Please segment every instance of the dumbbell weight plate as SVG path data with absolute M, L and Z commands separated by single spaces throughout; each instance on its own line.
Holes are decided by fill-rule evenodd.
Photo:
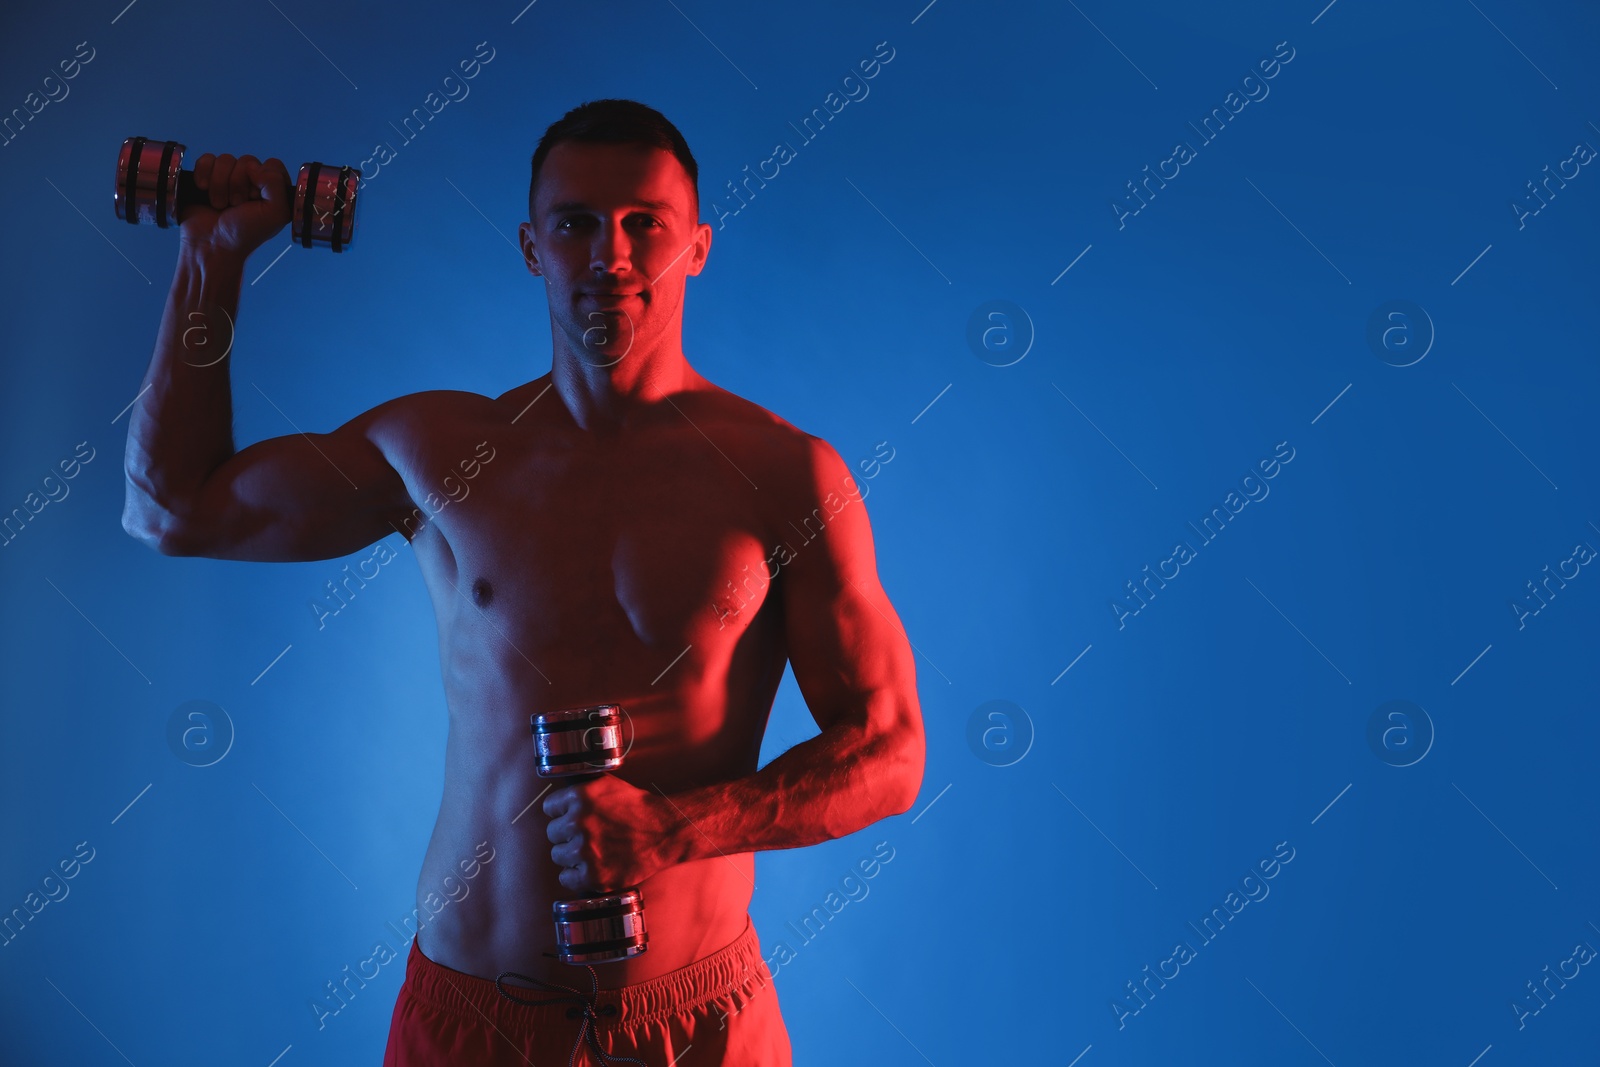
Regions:
M 607 704 L 545 712 L 530 716 L 532 731 L 536 743 L 537 773 L 542 777 L 590 776 L 620 768 L 625 750 L 620 706 Z
M 117 217 L 132 224 L 154 224 L 165 229 L 175 223 L 180 191 L 192 191 L 192 176 L 181 169 L 185 145 L 174 141 L 152 141 L 142 137 L 128 137 L 122 144 L 117 163 L 114 202 Z
M 641 954 L 647 949 L 648 935 L 645 924 L 642 895 L 638 887 L 630 887 L 617 892 L 589 898 L 553 901 L 553 917 L 555 921 L 557 957 L 562 962 L 572 964 L 590 964 L 627 959 Z
M 352 242 L 354 228 L 354 216 L 360 172 L 357 168 L 335 166 L 313 162 L 302 164 L 295 187 L 292 216 L 293 240 L 308 249 L 315 244 L 328 246 L 335 252 L 340 252 Z

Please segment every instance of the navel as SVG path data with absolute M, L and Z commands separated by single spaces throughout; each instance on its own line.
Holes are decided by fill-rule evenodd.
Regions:
M 486 579 L 479 577 L 474 580 L 471 591 L 474 604 L 481 608 L 487 607 L 493 599 L 493 592 L 492 587 Z

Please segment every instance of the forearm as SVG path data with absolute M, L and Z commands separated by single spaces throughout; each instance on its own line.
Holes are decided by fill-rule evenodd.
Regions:
M 244 261 L 238 254 L 210 251 L 185 241 L 182 245 L 151 361 L 130 412 L 125 462 L 126 484 L 124 527 L 136 536 L 155 541 L 177 520 L 209 474 L 233 454 L 231 389 L 228 358 L 236 324 Z
M 681 820 L 674 832 L 672 850 L 679 862 L 736 853 L 802 847 L 851 834 L 883 818 L 909 810 L 921 785 L 925 745 L 917 717 L 909 716 L 903 727 L 888 730 L 855 723 L 838 723 L 783 753 L 754 775 L 666 795 L 670 811 Z

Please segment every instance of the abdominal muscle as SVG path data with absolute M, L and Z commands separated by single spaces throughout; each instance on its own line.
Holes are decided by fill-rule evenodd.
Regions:
M 423 923 L 417 945 L 429 959 L 463 973 L 491 979 L 505 970 L 587 990 L 590 980 L 582 967 L 556 962 L 551 901 L 589 895 L 564 888 L 543 831 L 546 821 L 537 802 L 512 826 L 522 804 L 475 808 L 464 798 L 452 801 L 451 793 L 504 792 L 485 782 L 453 783 L 447 774 L 446 795 L 422 867 L 418 885 L 418 913 Z M 648 939 L 647 951 L 630 959 L 594 965 L 601 989 L 635 984 L 681 968 L 735 941 L 744 931 L 752 893 L 753 857 L 748 854 L 682 863 L 662 870 L 640 884 Z M 466 880 L 459 865 L 462 859 L 480 861 L 476 877 Z M 426 905 L 430 892 L 438 912 L 431 917 Z M 516 793 L 538 793 L 524 784 Z M 443 889 L 446 884 L 454 887 L 455 900 Z
M 469 699 L 453 700 L 441 806 L 421 869 L 417 890 L 420 950 L 431 960 L 458 971 L 490 979 L 507 970 L 587 990 L 590 980 L 582 967 L 556 961 L 552 901 L 600 894 L 566 889 L 557 878 L 561 870 L 551 856 L 543 800 L 567 780 L 538 778 L 527 709 L 537 712 L 591 703 L 583 700 L 489 698 L 480 692 Z M 646 951 L 633 958 L 594 965 L 601 989 L 635 984 L 684 967 L 732 943 L 744 932 L 754 887 L 754 854 L 746 853 L 690 861 L 666 867 L 640 883 L 648 939 Z M 627 714 L 633 742 L 616 776 L 639 788 L 665 794 L 754 773 L 764 713 L 722 743 L 687 744 L 683 708 L 713 712 L 715 699 L 699 686 L 637 698 L 616 697 Z M 772 693 L 745 693 L 748 698 L 770 707 Z

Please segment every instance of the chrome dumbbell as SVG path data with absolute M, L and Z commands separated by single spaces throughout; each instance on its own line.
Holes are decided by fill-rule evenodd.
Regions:
M 179 208 L 210 202 L 207 193 L 196 188 L 192 171 L 181 169 L 185 145 L 174 141 L 157 141 L 131 136 L 123 142 L 117 163 L 114 203 L 117 217 L 132 224 L 151 223 L 166 229 L 177 223 Z M 309 162 L 301 165 L 292 200 L 292 232 L 294 241 L 308 248 L 321 244 L 339 253 L 351 244 L 354 231 L 356 201 L 360 172 L 357 168 Z
M 629 887 L 592 897 L 553 901 L 557 956 L 562 962 L 582 965 L 627 959 L 645 952 L 647 943 L 642 896 L 638 887 Z M 600 705 L 531 715 L 532 733 L 537 746 L 537 773 L 542 777 L 583 781 L 620 767 L 623 761 L 622 712 L 618 705 Z

